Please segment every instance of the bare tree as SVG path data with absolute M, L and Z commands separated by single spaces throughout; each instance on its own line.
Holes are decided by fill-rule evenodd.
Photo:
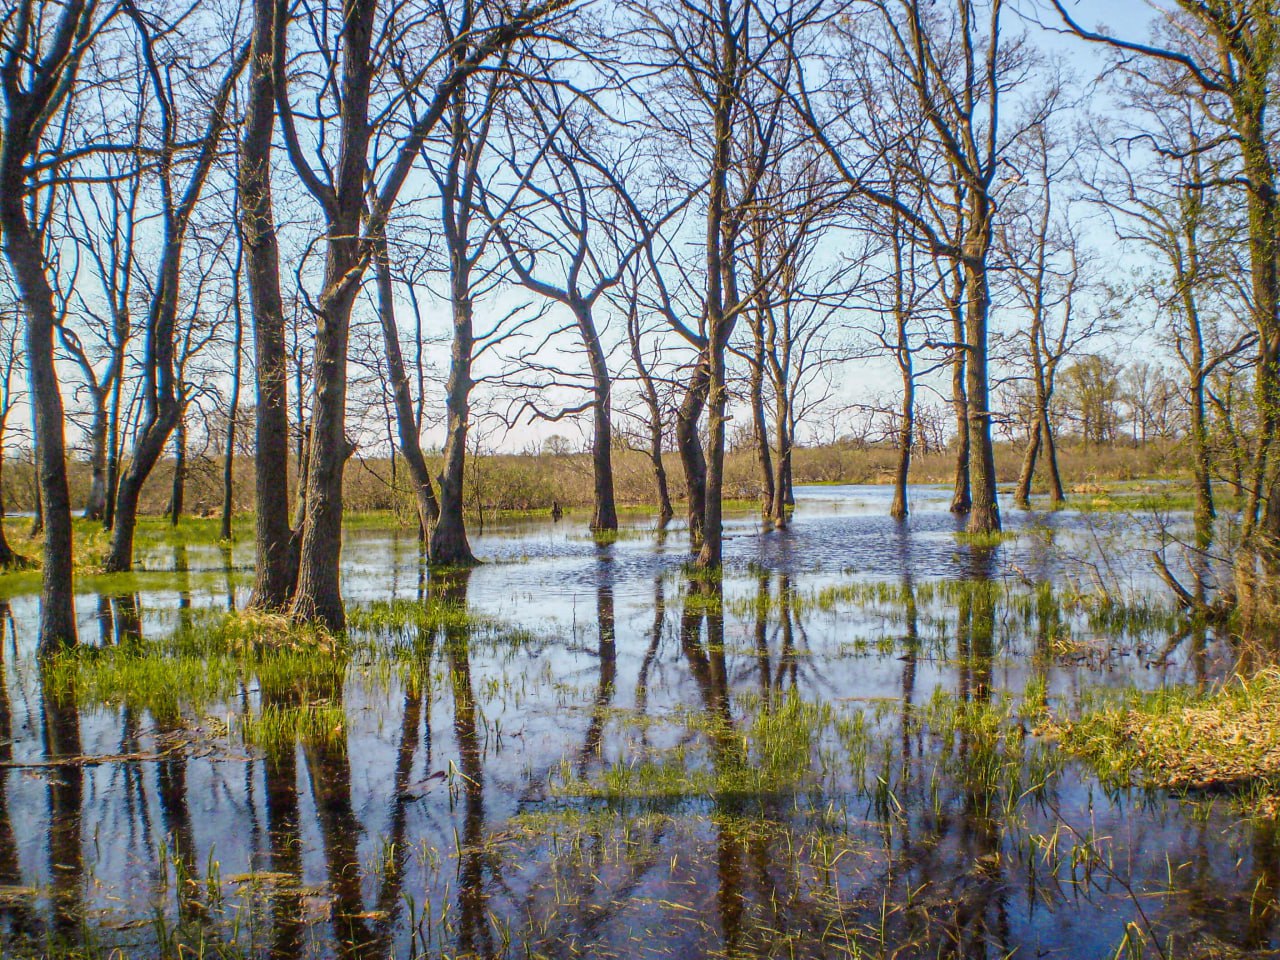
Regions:
M 0 129 L 0 236 L 27 317 L 25 339 L 37 452 L 40 498 L 45 519 L 39 643 L 46 648 L 77 641 L 72 572 L 73 564 L 71 511 L 65 460 L 64 409 L 54 357 L 55 299 L 27 204 L 40 169 L 48 171 L 52 166 L 46 158 L 36 162 L 48 133 L 66 108 L 85 54 L 102 29 L 104 16 L 95 0 L 71 0 L 57 7 L 29 0 L 13 5 L 0 25 L 0 80 L 4 93 L 3 125 Z
M 1258 422 L 1252 447 L 1242 530 L 1244 549 L 1240 553 L 1236 588 L 1247 621 L 1257 613 L 1257 560 L 1260 556 L 1272 571 L 1280 566 L 1280 495 L 1272 496 L 1280 476 L 1280 460 L 1272 452 L 1280 416 L 1280 265 L 1277 261 L 1277 237 L 1280 232 L 1280 199 L 1273 146 L 1276 131 L 1269 116 L 1275 95 L 1274 81 L 1280 49 L 1280 12 L 1272 0 L 1228 0 L 1210 4 L 1187 0 L 1177 0 L 1164 14 L 1161 34 L 1146 44 L 1086 29 L 1074 20 L 1059 0 L 1052 0 L 1063 21 L 1077 36 L 1113 49 L 1125 58 L 1137 56 L 1170 67 L 1171 71 L 1146 71 L 1147 82 L 1191 100 L 1213 132 L 1231 150 L 1233 171 L 1230 180 L 1245 196 L 1249 277 L 1249 316 L 1257 352 L 1254 381 Z
M 101 158 L 104 183 L 71 188 L 67 204 L 66 229 L 80 258 L 89 260 L 97 296 L 91 296 L 78 268 L 72 282 L 58 285 L 68 299 L 63 305 L 64 322 L 58 328 L 61 344 L 80 369 L 91 406 L 88 436 L 92 477 L 83 517 L 112 526 L 119 473 L 121 392 L 126 373 L 127 351 L 132 332 L 132 303 L 135 275 L 135 238 L 139 220 L 144 170 L 134 156 L 109 154 Z M 134 120 L 132 138 L 141 144 L 142 111 Z M 83 336 L 70 324 L 75 316 L 84 317 Z
M 1231 239 L 1248 231 L 1239 221 L 1241 204 L 1233 202 L 1223 169 L 1224 151 L 1194 98 L 1178 94 L 1178 67 L 1143 61 L 1146 71 L 1121 70 L 1115 77 L 1122 104 L 1136 117 L 1131 124 L 1122 117 L 1100 128 L 1094 148 L 1095 166 L 1085 171 L 1088 199 L 1106 212 L 1118 237 L 1153 252 L 1160 267 L 1140 288 L 1159 306 L 1172 347 L 1185 373 L 1198 530 L 1208 532 L 1216 513 L 1212 484 L 1211 380 L 1220 366 L 1234 361 L 1253 345 L 1253 337 L 1230 319 L 1248 312 L 1246 292 L 1234 278 L 1248 276 L 1247 265 L 1237 270 Z M 1167 79 L 1154 87 L 1147 81 L 1152 68 Z
M 1024 79 L 1029 67 L 1021 38 L 1004 35 L 1004 0 L 960 0 L 952 13 L 917 0 L 867 0 L 872 22 L 858 16 L 841 19 L 836 28 L 846 52 L 837 69 L 878 62 L 877 74 L 887 74 L 909 91 L 915 106 L 907 115 L 884 116 L 884 104 L 867 96 L 870 88 L 847 84 L 825 91 L 811 89 L 795 42 L 789 45 L 797 64 L 791 101 L 850 187 L 863 197 L 896 210 L 906 224 L 930 245 L 935 254 L 952 262 L 956 310 L 963 309 L 963 334 L 954 347 L 964 352 L 969 484 L 972 500 L 968 526 L 973 533 L 1000 529 L 991 428 L 989 361 L 990 282 L 999 169 L 1007 150 L 1020 139 L 1020 129 L 1003 130 L 1000 121 L 1009 90 Z M 913 174 L 923 183 L 935 184 L 938 163 L 954 172 L 953 190 L 930 189 L 922 208 L 903 205 L 886 189 L 882 161 L 900 123 L 911 124 L 914 116 L 927 132 L 916 140 L 930 149 L 915 161 Z M 849 122 L 855 118 L 868 124 L 866 131 Z
M 1051 503 L 1059 505 L 1066 501 L 1057 458 L 1055 427 L 1051 416 L 1057 374 L 1063 360 L 1115 326 L 1113 310 L 1106 302 L 1084 303 L 1086 296 L 1097 287 L 1088 274 L 1093 265 L 1079 238 L 1067 204 L 1060 204 L 1062 185 L 1075 158 L 1056 143 L 1049 125 L 1049 109 L 1044 109 L 1044 120 L 1029 129 L 1015 164 L 1021 172 L 1015 187 L 1009 193 L 997 236 L 1006 267 L 1004 275 L 1014 301 L 1026 319 L 1015 335 L 1030 372 L 1031 399 L 1030 430 L 1015 492 L 1015 503 L 1027 507 L 1037 465 L 1044 466 Z
M 249 47 L 233 40 L 230 62 L 210 97 L 197 92 L 199 77 L 184 78 L 197 90 L 180 83 L 177 71 L 167 68 L 167 53 L 160 44 L 173 42 L 173 36 L 132 7 L 127 11 L 136 29 L 142 66 L 148 80 L 157 116 L 156 172 L 162 237 L 160 254 L 152 281 L 145 325 L 142 382 L 144 417 L 136 436 L 128 468 L 120 478 L 109 551 L 103 566 L 110 573 L 132 569 L 133 540 L 142 488 L 183 415 L 183 401 L 176 366 L 182 298 L 180 286 L 190 229 L 200 199 L 231 122 L 229 107 L 232 91 L 248 58 Z M 203 116 L 194 130 L 194 150 L 186 149 L 186 138 L 193 135 L 184 108 Z
M 781 4 L 765 9 L 753 3 L 722 0 L 711 5 L 678 1 L 659 8 L 635 7 L 648 57 L 677 92 L 678 103 L 652 107 L 655 120 L 697 158 L 699 175 L 704 175 L 702 260 L 696 332 L 682 322 L 672 324 L 700 353 L 690 370 L 676 422 L 677 444 L 686 473 L 690 535 L 698 566 L 710 570 L 721 565 L 725 439 L 729 393 L 728 350 L 738 321 L 756 305 L 755 289 L 740 275 L 750 212 L 773 206 L 775 218 L 812 219 L 817 213 L 788 195 L 769 196 L 766 173 L 798 150 L 806 139 L 787 122 L 786 100 L 774 80 L 785 90 L 790 67 L 779 46 L 768 41 L 772 30 L 791 36 L 810 11 L 797 4 Z M 705 453 L 698 435 L 698 422 L 706 409 Z M 797 229 L 792 236 L 802 238 L 807 231 Z M 698 122 L 689 120 L 695 109 Z
M 255 578 L 250 605 L 265 609 L 281 609 L 288 603 L 296 578 L 296 545 L 289 517 L 288 471 L 289 443 L 286 321 L 280 283 L 279 250 L 272 199 L 271 160 L 275 112 L 277 63 L 282 63 L 284 54 L 285 6 L 281 0 L 254 0 L 249 75 L 239 154 L 238 198 L 243 255 L 253 323 L 255 390 Z
M 297 581 L 290 609 L 292 617 L 340 629 L 346 624 L 340 588 L 342 486 L 345 464 L 352 451 L 345 429 L 348 342 L 352 310 L 366 270 L 374 260 L 378 242 L 428 135 L 448 113 L 469 77 L 527 33 L 545 28 L 569 0 L 554 0 L 514 9 L 464 0 L 453 22 L 437 7 L 423 15 L 404 2 L 381 7 L 377 0 L 351 0 L 334 9 L 320 3 L 302 11 L 303 32 L 315 42 L 310 54 L 322 72 L 339 71 L 340 79 L 307 112 L 316 154 L 309 154 L 287 80 L 288 45 L 278 40 L 274 63 L 277 110 L 291 166 L 323 214 L 324 281 L 313 307 L 316 322 L 311 414 L 302 505 L 304 511 Z M 400 117 L 403 127 L 381 170 L 371 169 L 375 129 Z M 391 103 L 371 114 L 382 70 L 394 65 L 400 76 Z M 453 524 L 450 491 L 441 490 L 441 512 L 432 541 Z M 377 30 L 380 13 L 397 21 L 396 29 Z M 330 137 L 337 142 L 336 154 L 329 151 Z
M 526 288 L 567 310 L 586 362 L 590 399 L 584 404 L 551 410 L 526 396 L 520 406 L 537 418 L 554 421 L 591 410 L 594 504 L 591 528 L 597 532 L 617 529 L 612 460 L 614 379 L 599 306 L 627 273 L 634 259 L 651 244 L 654 235 L 683 210 L 689 196 L 639 218 L 630 215 L 638 206 L 634 185 L 645 171 L 646 154 L 642 143 L 618 137 L 589 91 L 569 95 L 550 64 L 542 67 L 541 83 L 520 85 L 522 119 L 513 125 L 503 156 L 525 195 L 493 223 L 513 277 Z M 572 387 L 576 376 L 559 366 L 548 373 Z M 549 384 L 543 378 L 534 389 L 541 393 Z

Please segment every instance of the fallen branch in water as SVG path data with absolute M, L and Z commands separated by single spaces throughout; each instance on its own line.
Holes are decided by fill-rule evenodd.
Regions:
M 179 744 L 163 751 L 102 755 L 76 755 L 28 761 L 0 761 L 0 769 L 47 769 L 78 766 L 94 766 L 115 763 L 134 763 L 157 762 L 169 759 L 176 753 L 180 752 L 188 744 Z M 253 758 L 246 756 L 221 756 L 213 759 L 249 761 Z M 208 759 L 212 750 L 201 753 L 188 755 L 188 759 Z
M 1152 558 L 1156 571 L 1160 578 L 1173 593 L 1181 607 L 1212 622 L 1219 623 L 1227 621 L 1235 607 L 1234 597 L 1223 595 L 1209 603 L 1189 591 L 1172 573 L 1162 555 L 1157 551 L 1152 551 Z

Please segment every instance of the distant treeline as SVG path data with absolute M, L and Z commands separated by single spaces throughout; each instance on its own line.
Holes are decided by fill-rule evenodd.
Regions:
M 465 500 L 469 512 L 550 510 L 554 503 L 566 508 L 587 508 L 594 503 L 590 453 L 486 454 L 473 458 L 467 478 Z M 1186 445 L 1172 442 L 1069 444 L 1059 451 L 1064 480 L 1069 487 L 1085 488 L 1102 481 L 1189 476 L 1190 466 Z M 893 484 L 898 454 L 890 444 L 839 444 L 795 448 L 794 475 L 796 484 Z M 344 477 L 344 502 L 352 512 L 395 511 L 408 523 L 416 522 L 416 506 L 403 463 L 381 457 L 354 460 Z M 615 483 L 618 502 L 628 507 L 656 507 L 652 470 L 646 453 L 624 449 L 615 452 Z M 222 509 L 223 459 L 206 457 L 187 462 L 187 511 L 194 516 L 215 516 Z M 29 460 L 6 460 L 3 472 L 3 502 L 8 513 L 29 513 L 35 509 L 33 468 Z M 740 449 L 727 454 L 725 497 L 740 500 L 757 499 L 761 484 L 752 449 Z M 170 511 L 174 461 L 168 457 L 158 463 L 142 493 L 140 513 L 159 516 Z M 949 484 L 954 478 L 954 452 L 936 450 L 913 457 L 911 482 Z M 235 483 L 234 513 L 243 514 L 253 511 L 252 461 L 237 458 L 233 464 Z M 995 444 L 998 481 L 1011 484 L 1017 479 L 1023 452 L 1019 444 Z M 92 480 L 89 464 L 73 461 L 68 474 L 74 501 L 84 502 Z M 671 469 L 674 490 L 684 490 L 683 475 L 676 460 Z M 428 465 L 438 469 L 439 456 L 428 457 Z M 291 463 L 290 482 L 297 480 Z

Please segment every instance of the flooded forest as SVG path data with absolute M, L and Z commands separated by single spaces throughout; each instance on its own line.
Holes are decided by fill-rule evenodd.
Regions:
M 519 958 L 1050 958 L 1246 960 L 1280 955 L 1280 62 L 1279 0 L 168 0 L 0 0 L 0 957 L 27 960 L 515 960 Z

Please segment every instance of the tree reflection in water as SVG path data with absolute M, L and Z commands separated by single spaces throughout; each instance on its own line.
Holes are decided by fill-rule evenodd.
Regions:
M 304 670 L 258 669 L 270 655 L 258 650 L 226 699 L 185 707 L 102 694 L 91 670 L 82 676 L 31 654 L 33 619 L 19 601 L 1 608 L 0 761 L 10 765 L 0 790 L 0 910 L 4 954 L 41 956 L 48 942 L 121 944 L 131 957 L 204 949 L 271 958 L 422 956 L 825 956 L 998 957 L 1030 949 L 1113 953 L 1138 913 L 1125 889 L 1165 891 L 1146 903 L 1149 928 L 1186 945 L 1199 935 L 1261 957 L 1276 947 L 1280 846 L 1274 824 L 1134 793 L 1104 794 L 1082 769 L 1044 764 L 1026 716 L 1062 708 L 1063 694 L 1128 667 L 1062 656 L 1098 626 L 1064 599 L 1045 560 L 1026 565 L 1040 580 L 1010 576 L 997 547 L 958 547 L 956 581 L 920 575 L 915 517 L 885 533 L 899 561 L 884 580 L 848 584 L 841 576 L 759 565 L 713 577 L 687 575 L 630 542 L 590 543 L 573 581 L 546 585 L 532 563 L 513 605 L 503 584 L 523 567 L 430 573 L 406 546 L 403 585 L 414 599 L 388 623 L 359 627 Z M 234 603 L 234 591 L 199 591 L 201 554 L 191 551 L 172 590 L 100 596 L 92 606 L 94 648 L 75 657 L 154 656 L 174 630 L 201 637 L 212 605 Z M 1159 649 L 1149 661 L 1195 684 L 1211 683 L 1223 639 L 1195 626 L 1184 634 L 1118 639 L 1112 646 Z M 333 728 L 289 728 L 263 748 L 240 742 L 237 714 L 295 715 L 311 710 Z M 565 627 L 555 599 L 588 584 L 593 616 L 585 634 Z M 1087 841 L 1122 872 L 1106 883 L 1075 877 Z M 788 557 L 803 559 L 802 525 L 789 532 Z M 1062 833 L 1061 816 L 1085 839 Z M 1061 851 L 1043 846 L 1057 829 Z

